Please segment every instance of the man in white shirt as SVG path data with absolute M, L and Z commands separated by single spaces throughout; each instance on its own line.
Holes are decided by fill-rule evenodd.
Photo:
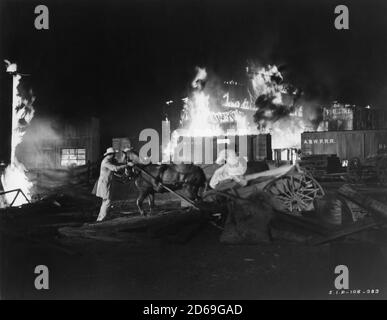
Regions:
M 106 216 L 107 215 L 111 205 L 111 188 L 113 176 L 113 173 L 125 168 L 128 165 L 116 165 L 113 161 L 115 157 L 116 151 L 110 146 L 106 151 L 104 155 L 104 159 L 102 161 L 100 170 L 100 174 L 97 186 L 96 196 L 102 198 L 102 203 L 98 217 L 96 221 L 103 221 Z

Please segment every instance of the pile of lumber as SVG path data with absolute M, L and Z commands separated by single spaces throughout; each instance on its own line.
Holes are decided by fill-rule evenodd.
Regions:
M 335 231 L 324 237 L 315 239 L 312 243 L 315 244 L 321 244 L 333 241 L 342 238 L 367 230 L 371 230 L 377 227 L 379 228 L 387 224 L 387 204 L 370 197 L 362 192 L 355 190 L 351 185 L 343 185 L 338 191 L 338 193 L 346 207 L 350 212 L 354 222 L 343 225 Z
M 377 169 L 375 164 L 375 166 L 371 165 L 362 165 L 361 170 L 361 180 L 366 182 L 369 181 L 376 181 L 377 179 Z
M 327 174 L 340 172 L 341 166 L 340 159 L 335 155 L 309 155 L 307 156 L 303 156 L 299 162 L 300 167 L 304 168 L 309 172 L 316 178 L 323 176 Z

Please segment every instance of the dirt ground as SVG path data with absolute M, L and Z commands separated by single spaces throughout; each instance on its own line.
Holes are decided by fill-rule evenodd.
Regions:
M 81 223 L 89 221 L 93 218 L 77 211 L 51 214 L 47 212 L 36 216 L 17 218 L 1 225 L 1 299 L 8 299 L 344 299 L 386 299 L 387 277 L 385 272 L 387 263 L 386 246 L 362 241 L 339 241 L 319 247 L 279 240 L 269 244 L 253 245 L 226 245 L 219 242 L 220 231 L 210 225 L 201 230 L 195 237 L 183 244 L 171 243 L 145 232 L 129 232 L 124 236 L 125 241 L 105 241 L 62 237 L 57 230 L 59 226 L 71 223 Z M 334 281 L 334 267 L 340 264 L 348 265 L 350 289 L 361 289 L 363 294 L 335 294 Z M 36 265 L 47 265 L 50 273 L 50 290 L 36 290 L 34 286 L 35 275 L 34 270 Z M 379 289 L 379 294 L 366 293 L 373 289 Z M 135 209 L 130 209 L 124 214 L 133 215 Z M 177 205 L 169 201 L 166 205 Z M 115 213 L 112 218 L 123 214 Z

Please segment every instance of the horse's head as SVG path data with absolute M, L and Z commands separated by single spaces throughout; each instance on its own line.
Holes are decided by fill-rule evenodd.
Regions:
M 136 163 L 141 163 L 139 153 L 135 150 L 134 149 L 130 149 L 125 152 L 127 160 Z

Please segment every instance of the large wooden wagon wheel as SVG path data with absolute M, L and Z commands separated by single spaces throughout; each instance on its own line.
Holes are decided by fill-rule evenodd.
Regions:
M 387 185 L 387 156 L 382 156 L 377 162 L 376 166 L 378 179 L 380 183 L 384 184 L 382 185 Z
M 313 201 L 317 198 L 323 197 L 325 193 L 320 185 L 310 174 L 302 172 L 297 172 L 295 173 L 291 173 L 277 178 L 265 186 L 264 190 L 273 196 L 274 202 L 274 207 L 278 210 L 287 213 L 300 216 L 301 212 L 313 210 Z

